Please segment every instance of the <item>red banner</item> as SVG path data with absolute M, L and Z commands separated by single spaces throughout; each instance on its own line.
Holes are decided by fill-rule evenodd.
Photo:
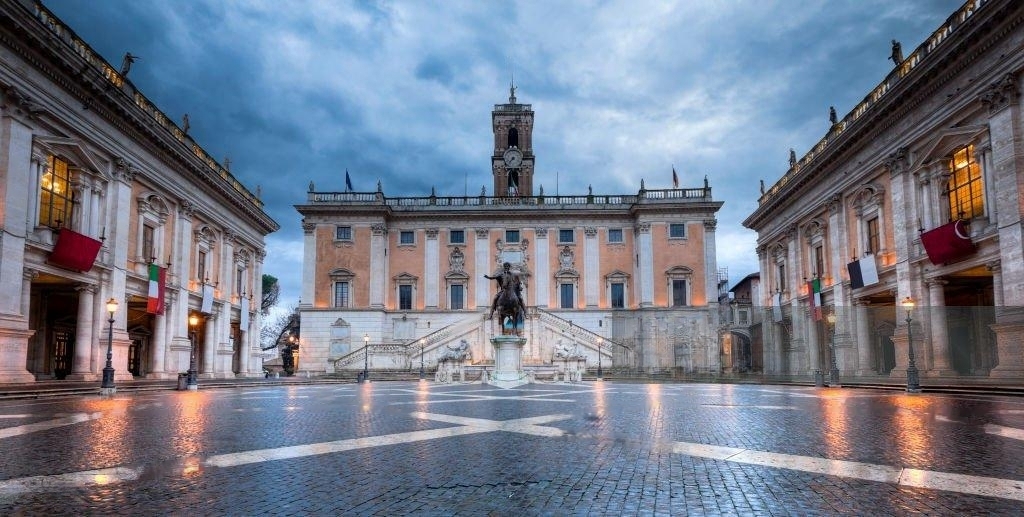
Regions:
M 91 270 L 100 249 L 102 242 L 65 228 L 59 230 L 57 242 L 48 258 L 48 262 L 54 265 L 68 269 L 83 272 Z
M 940 265 L 953 262 L 973 253 L 976 249 L 974 244 L 970 239 L 970 235 L 963 220 L 957 220 L 921 234 L 921 241 L 931 262 L 936 265 Z

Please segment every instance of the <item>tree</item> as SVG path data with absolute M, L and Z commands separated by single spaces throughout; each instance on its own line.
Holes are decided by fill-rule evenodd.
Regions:
M 263 316 L 267 316 L 269 313 L 271 308 L 277 304 L 280 292 L 279 282 L 277 278 L 268 274 L 262 274 L 262 289 L 261 312 Z
M 295 307 L 281 312 L 274 317 L 270 317 L 262 319 L 262 325 L 260 331 L 260 342 L 262 350 L 269 350 L 278 346 L 283 337 L 294 324 L 295 318 L 297 318 Z

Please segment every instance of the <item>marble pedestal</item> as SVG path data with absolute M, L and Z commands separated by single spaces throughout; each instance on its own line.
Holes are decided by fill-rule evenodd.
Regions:
M 510 388 L 529 383 L 528 375 L 522 370 L 522 351 L 527 339 L 512 335 L 500 335 L 492 338 L 491 343 L 494 348 L 495 368 L 488 382 L 493 385 L 505 388 Z

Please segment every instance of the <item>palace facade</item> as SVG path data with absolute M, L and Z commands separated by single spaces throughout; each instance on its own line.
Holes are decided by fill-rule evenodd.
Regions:
M 953 379 L 958 381 L 1019 382 L 1024 376 L 1024 260 L 1022 256 L 1024 201 L 1024 130 L 1020 89 L 1024 60 L 1024 3 L 1012 0 L 969 0 L 924 42 L 905 57 L 894 52 L 894 69 L 848 115 L 834 122 L 825 137 L 798 161 L 793 154 L 788 171 L 760 196 L 758 207 L 743 223 L 758 233 L 761 293 L 758 305 L 765 307 L 756 334 L 763 344 L 765 373 L 801 377 L 830 369 L 833 360 L 842 377 L 885 377 L 905 380 L 912 357 L 924 383 Z
M 187 122 L 179 128 L 129 81 L 130 57 L 116 70 L 39 2 L 16 0 L 0 2 L 0 180 L 0 293 L 0 383 L 56 379 L 96 380 L 106 365 L 108 347 L 117 382 L 141 378 L 171 378 L 189 369 L 193 355 L 200 378 L 262 375 L 262 360 L 258 343 L 264 237 L 279 227 L 262 209 L 262 202 L 188 136 Z
M 317 191 L 311 183 L 305 204 L 297 205 L 305 234 L 301 314 L 301 370 L 316 372 L 371 369 L 408 369 L 434 365 L 450 351 L 468 346 L 471 365 L 493 365 L 490 337 L 501 330 L 487 316 L 498 287 L 483 275 L 496 275 L 506 261 L 522 279 L 528 314 L 523 335 L 527 338 L 523 359 L 525 365 L 550 366 L 572 356 L 590 367 L 659 369 L 689 364 L 702 371 L 717 371 L 720 367 L 717 327 L 716 213 L 723 204 L 713 200 L 710 186 L 649 190 L 641 183 L 638 193 L 624 194 L 545 195 L 538 175 L 533 147 L 534 112 L 531 105 L 517 102 L 513 87 L 507 103 L 495 105 L 492 113 L 493 149 L 489 150 L 494 195 L 398 197 L 388 197 L 379 183 L 375 192 Z

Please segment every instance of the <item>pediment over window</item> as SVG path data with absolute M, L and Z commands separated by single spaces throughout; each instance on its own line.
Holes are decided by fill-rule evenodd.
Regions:
M 103 170 L 83 147 L 74 140 L 68 138 L 48 136 L 35 136 L 34 140 L 39 146 L 44 151 L 57 156 L 62 156 L 78 168 L 86 170 L 91 173 L 96 174 Z
M 804 231 L 809 241 L 823 236 L 827 227 L 827 223 L 820 219 L 815 218 L 809 222 L 804 226 Z
M 151 191 L 147 191 L 136 197 L 137 201 L 139 212 L 145 214 L 151 214 L 157 217 L 163 222 L 170 212 L 167 202 L 158 193 Z
M 984 125 L 971 125 L 967 126 L 948 128 L 941 131 L 929 143 L 924 146 L 924 150 L 920 155 L 920 159 L 916 162 L 915 167 L 924 166 L 937 160 L 948 160 L 956 150 L 972 143 L 978 143 L 979 138 L 989 129 Z
M 328 273 L 329 276 L 332 281 L 343 281 L 350 280 L 355 277 L 355 274 L 349 270 L 344 268 L 337 268 Z
M 393 277 L 393 281 L 399 284 L 410 284 L 418 282 L 418 277 L 414 275 L 407 273 L 402 273 Z
M 666 276 L 674 278 L 688 278 L 692 277 L 693 273 L 692 269 L 686 266 L 675 266 L 665 271 Z
M 860 208 L 881 205 L 885 191 L 884 187 L 875 183 L 870 183 L 861 186 L 853 198 L 853 207 Z
M 629 274 L 620 270 L 616 270 L 604 276 L 606 280 L 612 282 L 621 281 L 625 281 L 629 280 L 630 276 Z

